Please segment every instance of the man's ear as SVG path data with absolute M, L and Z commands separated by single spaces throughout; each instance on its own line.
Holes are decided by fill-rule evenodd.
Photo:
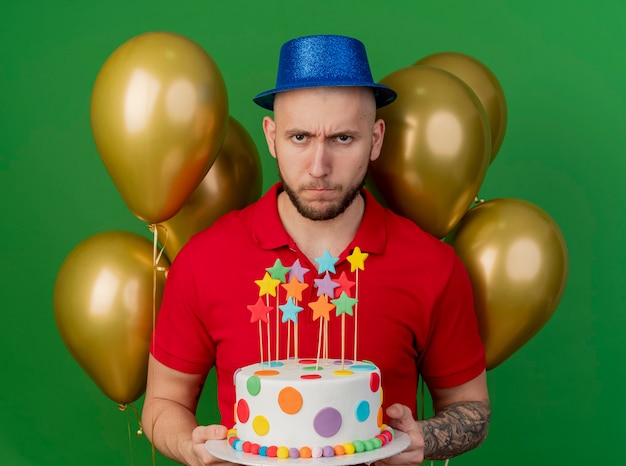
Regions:
M 268 149 L 272 157 L 276 158 L 275 148 L 276 126 L 275 121 L 271 118 L 269 116 L 265 116 L 263 119 L 262 125 Z
M 385 127 L 385 123 L 383 119 L 379 119 L 375 121 L 372 134 L 372 149 L 370 159 L 370 161 L 374 161 L 379 157 L 381 150 L 384 138 Z

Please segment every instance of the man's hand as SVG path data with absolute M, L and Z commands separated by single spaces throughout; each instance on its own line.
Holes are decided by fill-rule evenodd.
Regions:
M 222 425 L 199 426 L 195 413 L 206 375 L 185 373 L 169 368 L 150 355 L 146 393 L 142 414 L 142 422 L 147 439 L 165 456 L 181 464 L 190 466 L 225 465 L 232 464 L 213 457 L 205 448 L 205 441 L 210 440 L 226 440 L 227 428 Z
M 391 457 L 376 462 L 376 466 L 383 465 L 418 465 L 422 463 L 424 459 L 424 440 L 420 424 L 414 419 L 411 410 L 407 406 L 399 404 L 395 404 L 387 408 L 386 412 L 389 418 L 389 425 L 396 430 L 406 433 L 410 439 L 410 444 L 407 449 L 400 453 Z
M 225 462 L 211 455 L 205 448 L 205 442 L 208 440 L 221 440 L 226 439 L 227 430 L 225 426 L 219 425 L 211 425 L 207 426 L 197 426 L 192 432 L 192 448 L 195 455 L 198 460 L 198 465 L 206 466 L 211 465 L 219 465 L 223 466 L 227 465 L 231 465 L 234 463 Z

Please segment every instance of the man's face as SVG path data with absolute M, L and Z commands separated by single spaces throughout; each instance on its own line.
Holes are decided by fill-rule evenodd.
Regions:
M 288 91 L 276 96 L 273 121 L 268 116 L 264 120 L 264 128 L 270 152 L 276 159 L 280 176 L 284 184 L 285 191 L 301 215 L 312 220 L 329 220 L 338 216 L 353 202 L 365 180 L 369 163 L 378 157 L 384 134 L 384 124 L 381 120 L 375 121 L 376 111 L 373 95 L 369 89 L 349 87 L 345 88 L 317 88 Z

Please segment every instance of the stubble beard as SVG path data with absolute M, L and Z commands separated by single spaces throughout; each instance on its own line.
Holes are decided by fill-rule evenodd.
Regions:
M 360 182 L 350 187 L 338 201 L 329 204 L 323 207 L 317 208 L 305 203 L 298 195 L 298 193 L 284 180 L 279 168 L 279 175 L 283 183 L 283 187 L 284 191 L 288 196 L 291 202 L 297 210 L 300 215 L 307 219 L 315 221 L 325 221 L 334 219 L 343 214 L 346 210 L 354 201 L 359 194 L 362 187 L 364 186 L 367 175 L 367 173 Z
M 364 186 L 367 178 L 367 170 L 361 180 L 348 188 L 339 200 L 319 208 L 313 206 L 308 204 L 300 198 L 296 189 L 285 181 L 279 164 L 277 162 L 278 173 L 283 185 L 283 189 L 300 215 L 307 219 L 315 221 L 325 221 L 334 219 L 343 214 L 346 210 L 354 201 Z M 342 186 L 333 186 L 323 181 L 315 185 L 304 186 L 299 189 L 340 189 Z

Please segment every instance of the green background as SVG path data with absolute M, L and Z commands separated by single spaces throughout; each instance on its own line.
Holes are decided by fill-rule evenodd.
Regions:
M 125 206 L 97 154 L 90 129 L 89 108 L 91 89 L 101 65 L 118 46 L 139 33 L 162 30 L 180 33 L 201 45 L 217 62 L 228 87 L 231 114 L 250 131 L 264 160 L 264 188 L 277 178 L 263 141 L 260 121 L 265 112 L 251 102 L 252 95 L 273 87 L 279 46 L 294 36 L 317 33 L 342 33 L 360 38 L 366 45 L 376 80 L 433 52 L 448 51 L 467 53 L 485 63 L 500 80 L 507 98 L 509 117 L 505 141 L 480 190 L 480 198 L 516 197 L 535 203 L 551 214 L 562 230 L 569 248 L 570 273 L 566 291 L 554 316 L 528 344 L 489 374 L 493 416 L 489 437 L 481 448 L 451 462 L 458 465 L 558 465 L 620 461 L 623 457 L 626 375 L 625 251 L 623 244 L 626 158 L 624 27 L 626 8 L 623 0 L 590 2 L 586 0 L 468 1 L 285 1 L 267 2 L 165 0 L 80 2 L 58 1 L 5 2 L 0 9 L 0 308 L 0 463 L 10 465 L 152 465 L 150 446 L 144 438 L 129 440 L 128 429 L 136 430 L 136 419 L 122 412 L 102 394 L 65 349 L 54 323 L 52 301 L 54 282 L 61 263 L 74 246 L 99 231 L 130 230 L 149 237 L 148 229 Z M 201 420 L 215 420 L 213 403 L 209 396 L 202 401 Z M 157 454 L 156 464 L 171 464 Z

